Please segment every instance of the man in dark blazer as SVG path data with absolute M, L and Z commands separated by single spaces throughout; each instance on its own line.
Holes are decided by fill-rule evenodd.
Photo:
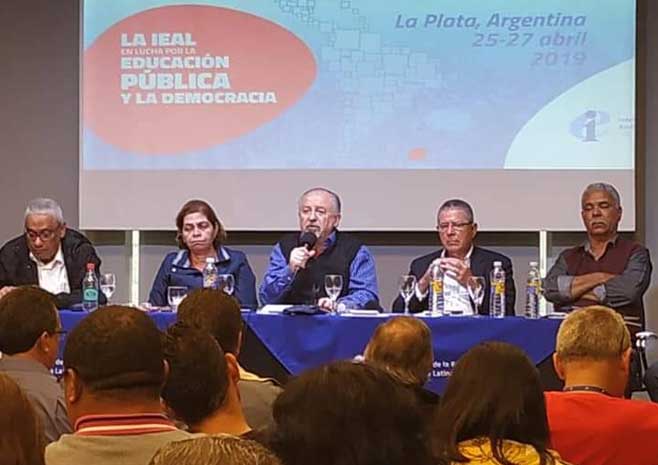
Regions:
M 100 261 L 91 242 L 82 234 L 67 227 L 60 206 L 52 199 L 39 198 L 29 202 L 25 216 L 25 233 L 7 242 L 0 250 L 0 299 L 18 285 L 36 285 L 56 295 L 58 308 L 68 308 L 82 301 L 82 283 L 88 263 L 93 263 L 98 278 L 100 271 Z M 106 299 L 100 294 L 100 303 L 105 303 Z
M 451 297 L 451 304 L 467 313 L 473 308 L 467 289 L 470 278 L 477 276 L 483 277 L 485 281 L 483 301 L 478 313 L 485 315 L 489 314 L 490 286 L 490 275 L 495 261 L 500 261 L 506 277 L 505 290 L 505 314 L 512 317 L 515 313 L 515 287 L 511 260 L 502 254 L 475 246 L 473 242 L 477 232 L 477 224 L 474 220 L 473 208 L 466 202 L 457 198 L 445 202 L 439 209 L 437 215 L 437 228 L 442 249 L 415 259 L 411 262 L 409 274 L 414 275 L 417 279 L 416 289 L 409 303 L 410 312 L 416 313 L 428 309 L 429 301 L 430 269 L 433 264 L 439 264 L 445 273 L 445 286 L 451 286 L 455 291 Z M 401 312 L 404 308 L 404 301 L 398 296 L 393 304 L 393 312 Z

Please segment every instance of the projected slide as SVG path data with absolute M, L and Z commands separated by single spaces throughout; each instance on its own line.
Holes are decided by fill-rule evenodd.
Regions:
M 83 14 L 82 171 L 239 170 L 633 170 L 634 153 L 635 3 L 621 0 L 498 0 L 476 1 L 436 0 L 259 0 L 186 2 L 142 0 L 85 0 Z

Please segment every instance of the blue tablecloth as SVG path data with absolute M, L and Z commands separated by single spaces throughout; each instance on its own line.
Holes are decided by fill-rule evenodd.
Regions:
M 362 353 L 376 326 L 390 316 L 366 317 L 356 317 L 329 315 L 299 316 L 271 315 L 252 312 L 242 314 L 245 321 L 269 351 L 291 374 L 296 375 L 309 368 L 334 360 L 351 358 Z M 439 318 L 422 318 L 431 328 L 435 353 L 435 360 L 428 387 L 437 392 L 441 392 L 456 360 L 472 346 L 482 341 L 493 340 L 509 342 L 525 350 L 534 363 L 538 364 L 551 355 L 554 349 L 555 338 L 560 321 L 548 319 L 529 320 L 516 317 L 497 319 L 485 317 L 443 317 Z M 63 328 L 69 331 L 87 314 L 82 312 L 60 311 Z M 150 316 L 162 331 L 176 320 L 176 315 L 170 312 L 149 312 Z

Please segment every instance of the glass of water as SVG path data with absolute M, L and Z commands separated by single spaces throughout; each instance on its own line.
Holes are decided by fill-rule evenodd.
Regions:
M 482 303 L 484 296 L 485 278 L 480 276 L 472 276 L 468 281 L 467 286 L 469 294 L 475 306 L 474 311 L 476 317 L 479 313 L 479 309 Z
M 332 305 L 332 311 L 336 311 L 336 301 L 342 290 L 343 284 L 343 279 L 342 275 L 331 274 L 327 274 L 324 279 L 325 285 L 325 289 L 327 296 L 331 299 Z
M 172 311 L 177 312 L 178 305 L 180 304 L 185 297 L 188 291 L 187 287 L 181 286 L 169 286 L 167 289 L 167 297 L 170 308 L 171 307 Z
M 227 294 L 232 295 L 234 291 L 234 287 L 235 283 L 234 276 L 231 274 L 219 274 L 217 284 L 218 282 L 218 288 Z
M 409 315 L 409 302 L 413 295 L 415 291 L 416 283 L 416 277 L 412 275 L 402 275 L 399 280 L 399 290 L 400 294 L 404 301 L 404 313 Z
M 116 277 L 114 273 L 105 273 L 100 276 L 100 288 L 102 292 L 105 296 L 109 305 L 110 300 L 116 289 Z

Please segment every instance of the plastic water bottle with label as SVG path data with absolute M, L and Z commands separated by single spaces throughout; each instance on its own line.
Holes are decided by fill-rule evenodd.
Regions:
M 430 283 L 429 306 L 430 313 L 434 316 L 444 316 L 444 272 L 438 264 L 434 264 L 430 271 Z
M 99 283 L 95 271 L 95 263 L 89 263 L 85 266 L 87 270 L 82 282 L 82 309 L 89 312 L 96 310 L 98 308 L 99 292 Z
M 493 264 L 494 267 L 490 275 L 490 306 L 489 313 L 491 317 L 498 318 L 503 318 L 505 315 L 505 273 L 502 267 L 502 262 L 496 260 Z
M 541 285 L 541 278 L 537 262 L 530 262 L 530 267 L 527 280 L 526 287 L 525 317 L 533 319 L 539 318 L 539 304 Z
M 207 288 L 218 289 L 218 271 L 216 266 L 214 257 L 206 257 L 206 264 L 203 270 L 203 287 Z

